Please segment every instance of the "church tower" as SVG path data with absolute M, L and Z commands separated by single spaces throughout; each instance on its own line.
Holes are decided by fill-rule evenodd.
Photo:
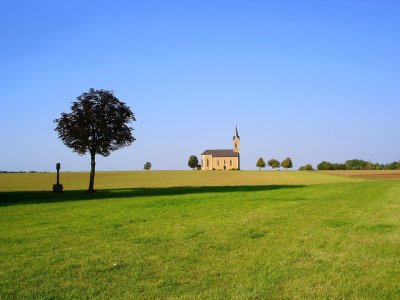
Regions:
M 238 133 L 237 125 L 236 124 L 235 136 L 233 136 L 233 151 L 237 153 L 241 152 L 240 151 L 240 137 Z

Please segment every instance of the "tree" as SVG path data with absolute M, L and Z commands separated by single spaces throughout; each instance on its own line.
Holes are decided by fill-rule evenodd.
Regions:
M 367 169 L 368 162 L 360 159 L 353 159 L 351 160 L 347 160 L 345 163 L 347 171 L 348 170 L 363 170 Z
M 292 161 L 291 158 L 287 158 L 283 160 L 281 164 L 281 166 L 287 170 L 288 169 L 293 167 Z
M 131 122 L 136 121 L 133 113 L 127 105 L 119 100 L 114 96 L 112 91 L 91 89 L 89 91 L 78 96 L 72 104 L 70 113 L 62 113 L 60 118 L 53 121 L 57 124 L 55 129 L 59 137 L 64 144 L 80 155 L 90 154 L 91 160 L 91 168 L 88 192 L 94 192 L 95 163 L 95 159 L 96 153 L 105 157 L 110 155 L 112 151 L 128 146 L 136 140 L 132 135 L 133 129 L 127 125 Z
M 377 163 L 368 162 L 366 168 L 368 170 L 381 170 L 382 168 L 381 164 Z
M 149 171 L 151 169 L 152 165 L 150 162 L 146 162 L 144 165 L 144 169 L 147 171 Z
M 270 159 L 268 162 L 268 167 L 269 165 L 272 169 L 279 168 L 280 166 L 280 162 L 278 160 L 274 159 Z
M 323 161 L 317 165 L 317 170 L 333 170 L 333 166 L 332 163 L 325 161 Z
M 307 164 L 305 165 L 300 167 L 299 170 L 304 171 L 310 171 L 314 170 L 311 164 Z
M 385 164 L 383 167 L 384 170 L 399 170 L 400 168 L 400 159 L 398 162 L 394 161 L 395 162 Z
M 198 160 L 198 159 L 195 155 L 191 155 L 189 158 L 188 162 L 188 166 L 194 170 L 195 170 L 195 169 L 199 163 Z
M 266 166 L 266 164 L 262 157 L 260 157 L 257 162 L 256 165 L 259 169 L 261 172 L 261 168 L 265 168 Z
M 331 166 L 332 166 L 332 170 L 346 170 L 346 165 L 342 163 L 332 163 Z

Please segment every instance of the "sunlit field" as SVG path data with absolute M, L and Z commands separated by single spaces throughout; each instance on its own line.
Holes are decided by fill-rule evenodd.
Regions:
M 137 172 L 97 172 L 95 178 L 95 189 L 102 189 L 130 188 L 143 187 L 166 187 L 189 186 L 205 186 L 260 185 L 285 184 L 313 184 L 347 182 L 359 181 L 354 178 L 348 178 L 331 174 L 323 174 L 315 172 L 285 171 L 174 171 L 139 171 Z M 19 173 L 17 174 L 0 174 L 0 191 L 48 191 L 52 189 L 52 185 L 56 182 L 56 173 Z M 88 188 L 89 178 L 89 173 L 60 173 L 60 181 L 64 186 L 64 190 L 80 190 Z
M 219 298 L 286 298 L 329 298 L 398 299 L 400 295 L 400 180 L 395 177 L 388 179 L 375 179 L 383 176 L 358 176 L 354 174 L 284 171 L 197 172 L 193 171 L 99 172 L 96 176 L 95 186 L 97 193 L 86 194 L 89 173 L 63 173 L 60 178 L 66 192 L 57 195 L 50 192 L 56 174 L 0 174 L 0 264 L 0 299 L 38 298 L 53 299 L 111 298 L 151 299 L 156 298 Z

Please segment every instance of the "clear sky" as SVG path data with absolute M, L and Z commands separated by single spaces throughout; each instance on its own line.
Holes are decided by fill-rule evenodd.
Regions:
M 131 147 L 114 152 L 107 158 L 98 157 L 97 170 L 140 170 L 146 161 L 152 162 L 154 169 L 188 169 L 187 160 L 191 154 L 199 155 L 206 149 L 231 148 L 236 122 L 241 136 L 242 169 L 255 169 L 258 157 L 283 159 L 291 156 L 295 168 L 307 163 L 315 165 L 323 160 L 338 162 L 356 158 L 385 163 L 400 159 L 400 0 L 259 1 L 255 0 L 141 1 L 77 1 L 71 0 L 49 1 L 16 1 L 2 1 L 0 13 L 0 170 L 55 170 L 55 162 L 61 162 L 63 170 L 79 171 L 90 169 L 89 157 L 77 155 L 63 145 L 54 131 L 54 120 L 67 111 L 77 96 L 91 88 L 113 90 L 116 96 L 131 107 L 138 121 L 133 124 L 136 141 Z

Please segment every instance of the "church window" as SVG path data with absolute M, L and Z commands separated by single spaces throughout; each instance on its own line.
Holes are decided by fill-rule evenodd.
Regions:
M 235 148 L 237 148 L 237 143 L 235 143 Z
M 206 163 L 208 168 L 209 166 L 209 159 L 208 158 Z
M 217 160 L 217 166 L 219 166 L 219 160 Z
M 230 160 L 230 166 L 232 166 L 232 160 Z

